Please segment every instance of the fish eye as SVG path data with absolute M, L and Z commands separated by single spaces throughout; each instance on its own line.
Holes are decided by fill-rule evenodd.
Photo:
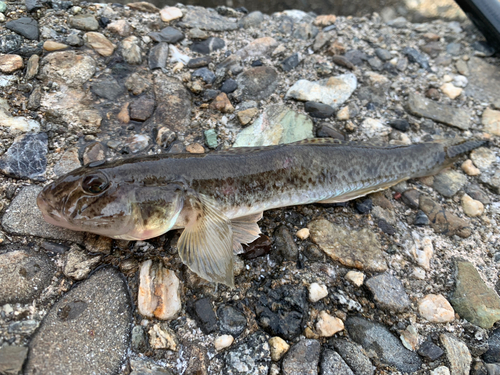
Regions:
M 83 191 L 90 194 L 98 194 L 103 192 L 109 187 L 109 182 L 105 176 L 101 174 L 92 174 L 87 176 L 83 179 L 82 186 Z

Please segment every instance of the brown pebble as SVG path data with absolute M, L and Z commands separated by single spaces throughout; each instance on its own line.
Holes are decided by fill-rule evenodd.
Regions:
M 1 55 L 0 58 L 0 71 L 3 73 L 12 73 L 17 70 L 23 67 L 23 60 L 21 56 L 13 54 L 7 54 L 5 55 Z
M 122 123 L 127 124 L 130 122 L 129 109 L 128 111 L 129 105 L 128 101 L 127 103 L 124 104 L 121 109 L 117 116 L 118 120 Z
M 186 151 L 190 153 L 204 153 L 205 151 L 203 147 L 203 146 L 198 143 L 195 143 L 191 144 L 186 147 Z
M 234 110 L 234 108 L 227 96 L 226 93 L 220 93 L 213 101 L 210 106 L 211 108 L 219 111 L 223 113 L 232 113 Z
M 332 62 L 340 66 L 342 66 L 351 70 L 354 70 L 355 68 L 354 64 L 353 64 L 346 58 L 343 56 L 336 55 L 332 56 Z
M 441 95 L 440 94 L 439 90 L 435 88 L 429 88 L 426 93 L 426 97 L 427 97 L 434 100 L 439 100 Z

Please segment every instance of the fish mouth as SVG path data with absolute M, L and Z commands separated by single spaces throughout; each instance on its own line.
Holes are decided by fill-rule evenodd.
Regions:
M 67 221 L 60 213 L 44 196 L 44 190 L 37 196 L 37 205 L 40 210 L 45 221 L 53 225 L 60 226 L 68 227 Z

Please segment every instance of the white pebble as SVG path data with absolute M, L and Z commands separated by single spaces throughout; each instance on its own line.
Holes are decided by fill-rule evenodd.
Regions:
M 309 300 L 314 303 L 324 298 L 328 295 L 328 290 L 326 286 L 325 285 L 321 285 L 317 283 L 313 283 L 309 285 Z
M 445 366 L 441 366 L 436 368 L 430 372 L 430 375 L 450 375 L 450 370 Z
M 214 346 L 217 351 L 218 349 L 218 351 L 228 347 L 234 342 L 234 337 L 231 335 L 222 335 L 215 338 L 214 342 Z
M 455 317 L 455 313 L 453 308 L 443 295 L 428 294 L 419 302 L 418 307 L 419 312 L 422 317 L 431 322 L 436 323 L 442 323 L 449 322 L 453 321 Z
M 462 165 L 461 167 L 462 169 L 467 175 L 472 176 L 476 176 L 480 174 L 482 172 L 476 167 L 475 167 L 471 159 L 467 159 Z
M 344 329 L 344 324 L 342 320 L 336 317 L 330 315 L 324 311 L 321 311 L 319 315 L 318 321 L 316 325 L 316 330 L 320 336 L 325 337 L 331 337 L 336 333 Z
M 453 78 L 453 83 L 455 86 L 464 88 L 466 87 L 468 83 L 468 79 L 464 76 L 462 75 L 458 75 Z
M 484 211 L 484 205 L 479 201 L 475 200 L 465 193 L 462 199 L 462 206 L 465 214 L 470 217 L 476 217 L 482 215 Z

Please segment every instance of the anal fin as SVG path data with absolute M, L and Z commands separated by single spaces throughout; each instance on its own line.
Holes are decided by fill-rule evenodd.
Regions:
M 215 204 L 208 198 L 202 195 L 187 198 L 190 208 L 184 212 L 185 218 L 187 223 L 178 243 L 179 254 L 182 260 L 190 269 L 201 277 L 209 281 L 222 283 L 234 288 L 233 263 L 233 234 L 229 220 L 219 213 Z
M 259 213 L 245 216 L 237 218 L 231 220 L 231 225 L 233 233 L 233 252 L 236 254 L 241 254 L 243 251 L 241 244 L 248 244 L 252 242 L 258 238 L 261 232 L 257 223 L 262 217 L 264 213 L 260 212 Z

